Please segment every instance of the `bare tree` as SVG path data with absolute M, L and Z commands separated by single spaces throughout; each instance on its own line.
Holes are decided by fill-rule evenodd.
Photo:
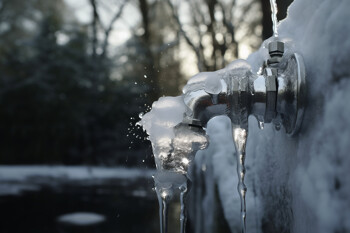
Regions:
M 104 35 L 105 33 L 104 41 L 102 45 L 102 52 L 101 56 L 103 57 L 106 56 L 107 51 L 108 47 L 108 42 L 110 34 L 113 29 L 113 26 L 116 21 L 120 18 L 123 12 L 123 10 L 127 2 L 128 1 L 123 1 L 120 6 L 118 11 L 115 13 L 106 29 L 104 29 Z
M 90 4 L 92 8 L 92 21 L 91 25 L 92 29 L 92 57 L 96 57 L 97 53 L 97 49 L 99 44 L 98 37 L 98 29 L 99 29 L 103 30 L 104 36 L 103 42 L 101 42 L 101 51 L 102 51 L 100 55 L 102 58 L 106 56 L 107 55 L 108 43 L 110 35 L 113 29 L 113 26 L 117 20 L 121 18 L 125 5 L 126 7 L 127 1 L 123 0 L 120 4 L 119 8 L 116 12 L 112 13 L 113 15 L 109 23 L 105 27 L 101 21 L 98 8 L 98 4 L 101 3 L 97 0 L 90 0 Z
M 94 58 L 96 57 L 97 41 L 97 25 L 99 20 L 99 16 L 98 14 L 96 0 L 90 0 L 90 4 L 91 4 L 93 10 L 92 13 L 92 25 L 91 23 L 92 29 L 92 57 Z
M 170 8 L 174 19 L 178 26 L 178 30 L 195 54 L 197 59 L 197 66 L 199 71 L 211 71 L 219 69 L 225 66 L 230 59 L 239 57 L 239 45 L 240 41 L 236 38 L 236 32 L 240 29 L 237 25 L 241 24 L 244 20 L 236 20 L 235 15 L 235 10 L 239 7 L 243 13 L 250 11 L 255 3 L 255 1 L 250 1 L 242 7 L 237 5 L 235 1 L 209 0 L 193 0 L 195 1 L 186 0 L 192 12 L 191 23 L 190 25 L 184 25 L 180 18 L 178 11 L 178 5 L 175 5 L 171 0 L 167 0 L 168 5 Z M 253 28 L 247 33 L 254 34 L 255 32 L 255 28 L 258 26 L 256 17 L 251 17 L 252 24 L 250 26 Z M 184 30 L 185 26 L 191 30 Z M 225 57 L 231 57 L 228 59 Z

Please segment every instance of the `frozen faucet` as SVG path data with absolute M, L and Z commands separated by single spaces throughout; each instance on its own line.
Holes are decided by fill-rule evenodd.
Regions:
M 266 123 L 273 123 L 278 131 L 283 126 L 287 134 L 291 136 L 295 135 L 298 131 L 302 121 L 304 108 L 305 86 L 305 70 L 303 61 L 301 56 L 297 54 L 284 55 L 284 43 L 276 40 L 268 43 L 268 50 L 270 58 L 266 60 L 260 70 L 257 74 L 252 73 L 250 66 L 247 62 L 243 61 L 234 62 L 224 69 L 216 72 L 214 75 L 202 73 L 192 78 L 183 89 L 183 100 L 187 108 L 183 119 L 182 124 L 186 124 L 191 128 L 205 128 L 209 120 L 215 116 L 226 115 L 231 119 L 233 139 L 236 150 L 237 166 L 237 172 L 239 180 L 237 189 L 241 200 L 241 232 L 246 233 L 246 205 L 245 198 L 247 190 L 246 186 L 244 182 L 245 176 L 245 166 L 246 146 L 248 135 L 248 119 L 249 115 L 253 115 L 258 119 L 260 129 Z
M 203 79 L 194 80 L 186 85 L 183 92 L 183 98 L 185 103 L 188 108 L 185 114 L 183 122 L 189 124 L 190 126 L 205 127 L 208 121 L 212 118 L 219 115 L 226 115 L 231 119 L 232 123 L 240 126 L 246 129 L 249 115 L 254 115 L 260 124 L 273 122 L 278 130 L 282 124 L 288 135 L 294 135 L 300 127 L 303 115 L 305 88 L 305 73 L 303 61 L 300 55 L 295 53 L 288 56 L 284 56 L 284 43 L 279 41 L 273 41 L 268 44 L 268 49 L 270 57 L 263 65 L 258 75 L 251 72 L 250 68 L 239 67 L 237 70 L 232 70 L 226 74 L 222 74 L 222 78 L 217 80 L 217 83 L 211 83 L 217 86 L 215 91 L 208 91 L 204 88 L 207 85 Z
M 246 61 L 238 60 L 230 64 L 224 69 L 214 72 L 208 72 L 200 73 L 189 80 L 183 91 L 183 95 L 178 97 L 163 97 L 152 105 L 152 111 L 143 117 L 141 124 L 150 136 L 157 169 L 157 173 L 154 177 L 156 190 L 159 202 L 161 233 L 167 233 L 167 206 L 174 193 L 180 190 L 181 210 L 181 233 L 185 232 L 186 218 L 186 197 L 191 185 L 187 172 L 197 151 L 207 148 L 208 139 L 204 129 L 211 118 L 224 114 L 230 118 L 232 125 L 233 140 L 236 150 L 238 182 L 238 190 L 241 200 L 241 210 L 242 232 L 245 233 L 246 206 L 244 201 L 247 189 L 244 183 L 245 173 L 245 151 L 248 134 L 248 117 L 253 114 L 259 122 L 260 127 L 265 123 L 273 123 L 278 131 L 282 125 L 288 135 L 295 135 L 300 127 L 304 109 L 305 83 L 305 71 L 302 57 L 297 54 L 285 54 L 283 41 L 273 41 L 268 44 L 270 58 L 266 60 L 257 74 L 253 73 L 250 66 Z

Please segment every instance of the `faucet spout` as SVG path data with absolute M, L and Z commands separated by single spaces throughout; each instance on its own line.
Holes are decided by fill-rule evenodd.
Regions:
M 183 122 L 188 124 L 192 126 L 202 127 L 206 127 L 208 121 L 215 116 L 222 115 L 226 114 L 227 110 L 228 99 L 227 92 L 225 85 L 221 85 L 223 86 L 218 94 L 207 93 L 204 89 L 199 89 L 185 88 L 184 95 L 183 94 L 184 101 L 187 107 L 184 118 Z

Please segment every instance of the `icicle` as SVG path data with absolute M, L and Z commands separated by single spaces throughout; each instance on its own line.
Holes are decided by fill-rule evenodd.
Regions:
M 248 133 L 248 129 L 245 129 L 238 126 L 233 126 L 233 132 L 234 144 L 236 149 L 237 163 L 237 169 L 238 177 L 239 179 L 237 188 L 238 190 L 241 202 L 241 232 L 244 233 L 246 232 L 246 201 L 245 199 L 247 190 L 246 186 L 244 182 L 245 176 L 245 170 L 246 172 L 245 166 L 246 146 Z

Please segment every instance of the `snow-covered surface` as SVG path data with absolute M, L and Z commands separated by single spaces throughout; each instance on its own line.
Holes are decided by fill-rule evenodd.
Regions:
M 17 184 L 11 183 L 0 183 L 0 196 L 7 195 L 18 195 L 25 191 L 36 191 L 40 190 L 40 187 L 38 185 L 32 184 L 27 184 L 15 183 Z
M 134 168 L 115 168 L 96 167 L 74 166 L 0 166 L 0 181 L 25 180 L 31 177 L 40 176 L 44 177 L 59 178 L 74 180 L 99 179 L 103 179 L 114 178 L 123 179 L 143 177 L 154 173 L 154 170 L 145 170 Z
M 151 169 L 124 168 L 118 167 L 109 168 L 103 167 L 70 166 L 0 166 L 0 195 L 19 195 L 24 191 L 38 191 L 42 184 L 53 185 L 66 182 L 84 182 L 84 185 L 92 185 L 101 183 L 109 179 L 129 180 L 150 177 L 155 171 Z
M 246 183 L 248 188 L 247 197 L 247 232 L 283 232 L 294 232 L 298 233 L 309 232 L 350 232 L 350 177 L 349 173 L 350 161 L 349 153 L 350 149 L 350 88 L 350 2 L 346 0 L 295 0 L 289 9 L 288 16 L 279 26 L 279 36 L 284 38 L 288 52 L 297 52 L 304 57 L 307 75 L 307 105 L 301 131 L 295 138 L 287 137 L 283 130 L 275 131 L 268 123 L 263 130 L 259 130 L 256 119 L 249 118 L 249 132 L 246 163 L 247 168 Z M 237 184 L 236 165 L 233 155 L 234 148 L 231 140 L 230 123 L 223 118 L 217 118 L 208 123 L 208 133 L 211 139 L 209 149 L 196 153 L 197 167 L 212 167 L 213 171 L 197 175 L 197 177 L 204 175 L 206 180 L 213 180 L 217 183 L 221 205 L 232 232 L 238 231 L 240 222 L 239 208 L 240 210 L 239 198 L 236 188 Z M 206 219 L 203 224 L 213 218 L 208 211 L 208 203 L 213 203 L 213 192 L 208 191 L 213 188 L 211 184 L 203 192 L 201 207 L 205 213 Z M 267 50 L 263 48 L 251 55 L 248 61 L 256 72 L 267 56 Z M 208 159 L 198 159 L 204 157 Z
M 76 213 L 71 213 L 60 216 L 57 219 L 57 221 L 62 223 L 79 226 L 86 226 L 95 225 L 103 222 L 106 220 L 105 216 L 104 216 L 100 214 L 89 212 L 74 212 Z

